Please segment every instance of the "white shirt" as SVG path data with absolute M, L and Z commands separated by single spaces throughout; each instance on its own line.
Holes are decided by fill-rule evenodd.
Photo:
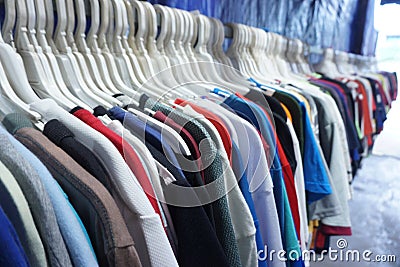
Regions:
M 306 250 L 309 237 L 308 224 L 307 211 L 305 190 L 305 186 L 303 169 L 301 153 L 298 139 L 293 126 L 289 119 L 287 119 L 287 125 L 289 129 L 291 135 L 295 157 L 297 164 L 296 169 L 294 174 L 295 188 L 296 190 L 298 203 L 300 220 L 300 244 L 302 251 Z

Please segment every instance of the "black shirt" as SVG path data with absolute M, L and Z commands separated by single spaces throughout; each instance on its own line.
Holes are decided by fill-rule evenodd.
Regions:
M 74 134 L 63 124 L 59 120 L 53 119 L 46 123 L 44 128 L 43 133 L 48 139 L 63 150 L 88 172 L 92 175 L 99 181 L 110 191 L 110 179 L 104 167 L 95 155 L 88 148 L 78 141 L 75 138 Z

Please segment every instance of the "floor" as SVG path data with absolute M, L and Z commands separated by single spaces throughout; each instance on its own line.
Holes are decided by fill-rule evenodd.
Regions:
M 383 132 L 378 137 L 376 141 L 371 155 L 363 160 L 362 165 L 353 183 L 353 199 L 349 201 L 352 224 L 353 235 L 348 237 L 339 237 L 331 239 L 331 247 L 337 250 L 337 242 L 339 238 L 344 238 L 347 242 L 347 247 L 342 251 L 354 250 L 358 250 L 361 256 L 361 262 L 353 261 L 347 262 L 330 260 L 329 257 L 325 257 L 324 261 L 318 261 L 311 264 L 312 267 L 327 267 L 350 266 L 354 267 L 375 266 L 400 266 L 400 102 L 394 103 L 388 115 L 388 119 L 385 123 Z M 374 259 L 375 255 L 395 255 L 397 259 L 395 263 L 387 263 L 367 262 L 362 260 L 362 254 L 366 249 L 372 252 L 370 258 Z

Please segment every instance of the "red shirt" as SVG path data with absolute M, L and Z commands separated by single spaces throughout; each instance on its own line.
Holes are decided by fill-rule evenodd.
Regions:
M 360 81 L 356 80 L 354 80 L 358 85 L 358 92 L 362 94 L 362 99 L 357 99 L 357 101 L 361 104 L 362 112 L 364 123 L 364 135 L 367 137 L 368 141 L 368 145 L 371 146 L 372 144 L 372 138 L 373 130 L 370 113 L 370 110 L 368 102 L 368 98 L 365 87 L 364 86 Z
M 299 207 L 296 189 L 295 186 L 294 176 L 290 165 L 285 154 L 280 142 L 277 138 L 277 142 L 278 154 L 280 159 L 282 170 L 282 172 L 287 193 L 291 211 L 295 226 L 296 232 L 297 232 L 297 236 L 300 237 L 300 222 Z

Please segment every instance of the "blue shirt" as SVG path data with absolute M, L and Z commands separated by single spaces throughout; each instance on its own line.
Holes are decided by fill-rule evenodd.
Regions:
M 305 181 L 305 188 L 308 192 L 307 197 L 308 204 L 309 203 L 316 201 L 332 193 L 332 190 L 329 181 L 328 175 L 324 166 L 323 159 L 321 154 L 314 134 L 311 125 L 311 123 L 307 114 L 306 108 L 304 103 L 300 102 L 299 103 L 303 112 L 304 130 L 304 146 L 303 169 Z
M 249 191 L 249 186 L 245 169 L 244 168 L 242 158 L 241 158 L 238 146 L 232 141 L 232 168 L 238 181 L 239 187 L 250 210 L 256 230 L 256 243 L 258 251 L 264 251 L 264 243 L 261 236 L 260 227 L 257 217 L 255 209 L 253 200 L 250 192 Z M 258 264 L 259 267 L 267 267 L 267 262 L 259 259 Z M 264 258 L 264 255 L 260 255 L 260 258 Z
M 1 250 L 0 257 L 0 262 L 2 266 L 17 267 L 21 267 L 30 266 L 25 253 L 14 228 L 5 214 L 2 208 L 0 206 L 0 252 Z

